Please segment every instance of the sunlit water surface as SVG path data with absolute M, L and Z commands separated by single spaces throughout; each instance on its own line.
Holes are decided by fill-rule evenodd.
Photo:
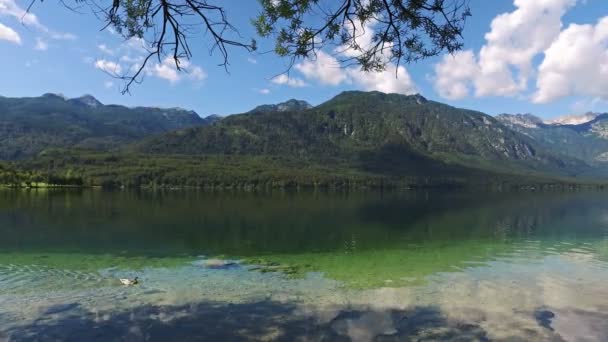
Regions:
M 0 191 L 0 339 L 17 340 L 251 340 L 409 340 L 608 340 L 608 193 L 497 194 L 438 193 L 374 194 L 275 193 L 267 194 L 172 192 L 167 193 L 79 191 L 55 192 L 24 192 Z M 141 283 L 135 286 L 122 286 L 117 279 L 138 277 Z

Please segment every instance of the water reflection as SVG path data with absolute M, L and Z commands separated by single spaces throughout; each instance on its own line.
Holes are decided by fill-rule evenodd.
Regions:
M 454 194 L 418 193 L 396 194 L 308 194 L 111 193 L 86 191 L 82 192 L 0 192 L 0 329 L 0 335 L 17 340 L 56 338 L 80 340 L 125 338 L 162 340 L 170 336 L 217 339 L 305 339 L 402 340 L 412 339 L 513 340 L 608 340 L 608 205 L 606 193 L 556 194 Z M 205 258 L 219 256 L 236 260 L 249 260 L 228 268 L 205 268 Z M 115 279 L 136 276 L 143 280 L 140 287 L 120 287 Z M 264 272 L 266 265 L 291 272 Z

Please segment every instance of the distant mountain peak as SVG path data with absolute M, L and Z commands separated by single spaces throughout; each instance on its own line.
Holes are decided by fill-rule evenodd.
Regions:
M 495 118 L 504 124 L 511 126 L 515 125 L 520 126 L 527 128 L 537 128 L 545 123 L 542 119 L 534 115 L 529 113 L 523 114 L 500 114 Z
M 67 100 L 67 97 L 61 93 L 50 93 L 50 92 L 42 95 L 42 97 L 53 98 L 59 98 L 65 100 Z
M 82 96 L 77 98 L 70 99 L 69 101 L 91 107 L 95 108 L 96 107 L 103 106 L 103 103 L 102 103 L 93 96 L 88 94 L 86 94 Z
M 193 112 L 192 110 L 184 109 L 186 108 L 179 107 L 175 106 L 177 107 L 164 108 L 160 108 L 162 109 L 176 111 Z
M 429 101 L 426 98 L 421 95 L 422 94 L 416 93 L 418 94 L 411 95 L 416 101 L 419 104 L 427 103 Z
M 601 113 L 588 112 L 583 114 L 577 115 L 566 115 L 562 116 L 549 120 L 545 121 L 546 124 L 555 125 L 578 125 L 586 123 L 592 121 L 598 117 Z
M 309 109 L 313 107 L 306 101 L 294 99 L 291 99 L 284 102 L 276 104 L 267 104 L 258 106 L 253 109 L 248 113 L 259 112 L 278 112 L 295 111 L 299 111 Z

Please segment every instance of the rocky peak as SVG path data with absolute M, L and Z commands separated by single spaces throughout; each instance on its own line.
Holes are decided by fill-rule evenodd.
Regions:
M 577 115 L 567 115 L 561 116 L 547 121 L 544 123 L 551 125 L 580 125 L 594 120 L 601 114 L 599 113 L 588 112 L 583 114 Z
M 67 99 L 63 94 L 59 93 L 46 93 L 42 95 L 42 97 L 51 98 L 56 98 L 64 100 L 68 100 Z
M 301 100 L 293 99 L 280 103 L 276 104 L 269 104 L 257 106 L 257 107 L 250 111 L 250 113 L 257 112 L 277 112 L 296 111 L 300 111 L 312 108 L 312 105 L 305 101 Z
M 418 104 L 423 104 L 428 102 L 428 100 L 420 94 L 414 94 L 416 95 L 412 95 L 412 97 L 416 102 Z
M 536 116 L 528 113 L 524 114 L 501 114 L 495 117 L 497 120 L 509 126 L 519 126 L 527 128 L 537 128 L 543 124 L 543 120 Z
M 69 101 L 74 103 L 79 104 L 86 106 L 95 108 L 104 105 L 93 96 L 87 94 L 80 97 L 71 99 Z

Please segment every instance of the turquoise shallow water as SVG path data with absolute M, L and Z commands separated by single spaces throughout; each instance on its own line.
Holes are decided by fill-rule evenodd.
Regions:
M 461 339 L 466 340 L 608 340 L 608 221 L 608 195 L 603 193 L 497 194 L 436 193 L 368 194 L 251 194 L 178 192 L 147 193 L 85 191 L 61 192 L 4 192 L 0 194 L 0 340 L 160 340 L 173 339 L 272 340 L 276 339 L 347 340 Z M 125 288 L 117 279 L 137 276 L 141 284 Z M 226 264 L 212 268 L 218 258 Z

